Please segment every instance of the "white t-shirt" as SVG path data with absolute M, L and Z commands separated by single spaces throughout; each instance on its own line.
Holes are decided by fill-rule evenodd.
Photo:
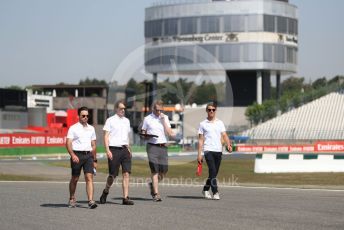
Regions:
M 212 122 L 207 119 L 206 119 L 200 123 L 198 131 L 198 134 L 203 134 L 204 138 L 203 152 L 204 151 L 209 151 L 222 152 L 221 133 L 226 132 L 224 124 L 221 120 L 217 119 L 216 120 Z
M 163 144 L 167 143 L 167 139 L 165 133 L 164 126 L 161 121 L 160 118 L 153 113 L 151 113 L 151 114 L 145 117 L 143 122 L 142 129 L 147 131 L 147 134 L 157 135 L 158 136 L 157 138 L 153 137 L 149 139 L 148 138 L 148 143 L 157 144 Z M 165 121 L 169 128 L 171 126 L 167 115 L 164 116 Z
M 96 140 L 96 135 L 95 130 L 93 126 L 88 124 L 84 127 L 80 122 L 77 122 L 77 123 L 71 126 L 70 127 L 68 131 L 67 136 L 68 139 L 72 139 L 72 150 L 79 151 L 91 151 L 92 149 L 91 141 Z
M 108 131 L 109 133 L 109 146 L 112 146 L 119 147 L 123 145 L 129 145 L 130 122 L 126 117 L 120 117 L 116 114 L 107 119 L 103 128 L 104 131 Z

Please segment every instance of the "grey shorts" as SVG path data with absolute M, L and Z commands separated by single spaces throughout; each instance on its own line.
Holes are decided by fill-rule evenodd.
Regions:
M 168 169 L 168 156 L 167 147 L 165 146 L 161 146 L 148 143 L 147 144 L 146 149 L 147 151 L 150 169 L 151 169 L 151 173 L 167 173 Z
M 115 177 L 118 176 L 119 172 L 119 168 L 121 165 L 122 169 L 122 173 L 126 172 L 131 173 L 131 155 L 127 148 L 125 147 L 111 147 L 110 145 L 110 151 L 111 151 L 113 155 L 113 159 L 112 160 L 108 159 L 109 175 L 111 175 Z
M 81 168 L 82 170 L 83 168 L 84 174 L 89 173 L 93 173 L 94 163 L 93 154 L 89 151 L 73 151 L 77 156 L 79 159 L 79 163 L 74 163 L 71 158 L 70 160 L 71 166 L 71 170 L 72 176 L 80 176 L 81 172 Z

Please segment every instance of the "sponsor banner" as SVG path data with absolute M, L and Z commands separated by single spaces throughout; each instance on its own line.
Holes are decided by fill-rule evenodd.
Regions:
M 0 147 L 21 147 L 48 146 L 64 146 L 66 142 L 66 136 L 64 135 L 42 134 L 0 134 Z
M 320 152 L 344 152 L 344 141 L 330 141 L 328 142 L 316 142 L 315 145 L 315 151 Z
M 236 148 L 238 152 L 273 152 L 271 153 L 278 152 L 315 152 L 315 146 L 311 145 L 254 145 L 237 145 Z

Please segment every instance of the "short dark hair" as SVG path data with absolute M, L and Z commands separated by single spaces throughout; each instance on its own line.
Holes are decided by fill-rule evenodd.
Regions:
M 210 106 L 215 108 L 216 110 L 217 106 L 217 102 L 211 102 L 207 104 L 206 106 L 206 110 L 209 108 L 207 107 L 211 107 Z
M 78 115 L 80 115 L 81 111 L 87 111 L 88 113 L 88 108 L 85 106 L 81 107 L 78 109 Z
M 126 108 L 125 100 L 121 99 L 122 100 L 118 100 L 115 104 L 115 109 L 119 108 L 119 104 L 123 104 Z

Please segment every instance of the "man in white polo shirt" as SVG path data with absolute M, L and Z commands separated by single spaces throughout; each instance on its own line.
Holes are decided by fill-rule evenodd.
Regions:
M 231 143 L 227 135 L 224 124 L 221 120 L 217 119 L 215 115 L 217 107 L 216 103 L 210 103 L 206 105 L 207 118 L 200 123 L 198 131 L 199 138 L 198 155 L 197 159 L 199 163 L 203 162 L 202 152 L 204 152 L 204 156 L 206 160 L 208 167 L 209 171 L 209 175 L 205 185 L 202 192 L 205 199 L 210 199 L 219 200 L 220 198 L 218 190 L 217 182 L 216 178 L 219 170 L 222 158 L 222 140 L 224 140 L 227 146 L 227 150 L 231 153 L 232 149 Z M 210 195 L 209 190 L 211 188 L 213 195 L 213 197 Z
M 149 183 L 150 188 L 150 192 L 154 201 L 157 202 L 162 201 L 159 191 L 158 186 L 159 181 L 161 181 L 166 174 L 168 170 L 168 163 L 167 140 L 166 135 L 171 137 L 175 135 L 172 132 L 170 123 L 167 115 L 163 114 L 163 102 L 160 100 L 153 102 L 152 109 L 152 113 L 145 117 L 143 123 L 141 133 L 146 134 L 154 135 L 158 137 L 147 138 L 147 144 L 146 148 L 148 156 L 149 164 L 151 172 L 151 178 L 153 182 Z
M 126 107 L 124 101 L 121 100 L 115 103 L 116 114 L 112 116 L 107 119 L 103 128 L 104 132 L 104 143 L 108 159 L 108 163 L 109 175 L 105 187 L 102 194 L 100 198 L 100 203 L 102 204 L 106 203 L 106 199 L 109 192 L 109 190 L 119 173 L 119 167 L 122 166 L 122 175 L 123 179 L 122 184 L 123 195 L 122 204 L 125 205 L 132 205 L 135 203 L 131 200 L 130 200 L 128 195 L 129 191 L 129 176 L 131 172 L 131 152 L 129 144 L 130 122 L 125 116 L 125 111 Z
M 86 188 L 88 199 L 88 205 L 91 210 L 97 207 L 97 205 L 93 199 L 93 171 L 96 166 L 97 161 L 96 154 L 96 136 L 94 127 L 88 124 L 88 117 L 89 115 L 87 107 L 82 107 L 78 109 L 79 122 L 71 126 L 68 131 L 67 136 L 66 147 L 71 157 L 70 162 L 71 163 L 72 175 L 69 186 L 70 197 L 68 207 L 72 208 L 76 207 L 76 202 L 75 193 L 82 167 L 84 172 L 86 183 Z

